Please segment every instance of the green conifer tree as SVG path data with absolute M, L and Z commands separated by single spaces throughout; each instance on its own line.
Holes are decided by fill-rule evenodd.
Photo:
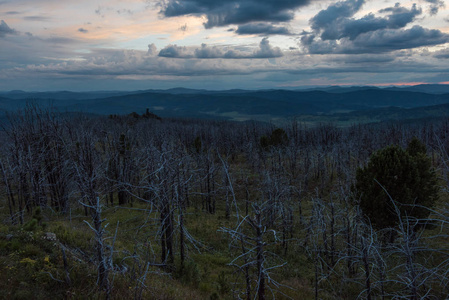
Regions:
M 431 207 L 434 203 L 438 196 L 437 178 L 435 173 L 431 166 L 430 158 L 426 154 L 426 148 L 418 139 L 414 138 L 409 144 L 407 150 L 402 149 L 401 147 L 392 145 L 382 149 L 372 154 L 368 163 L 364 168 L 358 168 L 356 176 L 356 183 L 354 187 L 360 201 L 360 206 L 365 215 L 369 218 L 372 224 L 378 229 L 394 227 L 398 220 L 394 207 L 394 205 L 398 206 L 402 216 L 421 218 L 428 216 L 429 210 L 425 207 Z M 393 205 L 392 200 L 395 201 Z

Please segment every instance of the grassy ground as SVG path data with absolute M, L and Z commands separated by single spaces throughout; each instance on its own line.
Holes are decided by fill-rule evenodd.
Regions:
M 133 207 L 115 208 L 105 208 L 103 215 L 109 225 L 107 229 L 110 244 L 117 228 L 117 235 L 114 247 L 113 260 L 117 270 L 109 277 L 113 285 L 112 298 L 118 299 L 131 298 L 140 294 L 143 298 L 158 299 L 232 299 L 233 295 L 231 291 L 237 287 L 243 288 L 243 279 L 234 267 L 228 265 L 236 253 L 235 249 L 229 248 L 229 236 L 218 229 L 235 226 L 235 220 L 224 219 L 224 211 L 219 210 L 214 215 L 192 208 L 187 212 L 185 221 L 190 235 L 195 240 L 188 243 L 187 251 L 188 257 L 181 272 L 177 239 L 179 235 L 176 230 L 174 267 L 170 270 L 156 266 L 150 266 L 144 279 L 145 261 L 159 263 L 160 247 L 157 240 L 157 215 L 146 212 L 147 205 L 134 203 Z M 95 298 L 100 295 L 96 286 L 95 247 L 94 234 L 85 222 L 90 220 L 80 211 L 72 211 L 71 217 L 58 215 L 44 209 L 41 222 L 32 228 L 25 226 L 2 226 L 0 232 L 0 298 L 13 299 L 30 299 L 69 298 L 76 299 Z M 305 256 L 298 256 L 292 251 L 289 259 L 298 261 L 298 265 L 285 268 L 279 277 L 281 283 L 296 289 L 282 288 L 279 289 L 295 299 L 300 292 L 302 298 L 307 295 L 311 296 L 310 283 L 301 273 L 305 273 L 302 264 L 307 263 Z M 66 252 L 70 282 L 66 278 L 62 248 Z M 56 233 L 57 240 L 53 241 L 45 239 L 47 232 Z M 139 258 L 133 258 L 136 254 Z
M 241 254 L 239 243 L 230 245 L 230 235 L 224 232 L 222 228 L 235 228 L 237 223 L 235 217 L 226 220 L 223 202 L 218 203 L 216 214 L 210 214 L 193 206 L 185 213 L 185 222 L 191 239 L 187 244 L 187 258 L 182 268 L 179 256 L 179 233 L 177 221 L 175 217 L 174 264 L 168 268 L 155 265 L 160 263 L 160 246 L 158 238 L 158 214 L 149 212 L 147 203 L 134 202 L 132 206 L 120 207 L 105 207 L 103 212 L 104 224 L 109 224 L 106 229 L 107 244 L 111 246 L 117 229 L 112 258 L 115 270 L 109 276 L 112 287 L 111 299 L 130 299 L 134 298 L 153 299 L 234 299 L 239 294 L 243 298 L 245 289 L 243 273 L 237 268 L 230 265 L 233 259 Z M 33 225 L 31 216 L 27 217 L 25 225 L 0 225 L 0 299 L 82 299 L 105 298 L 104 293 L 99 292 L 97 286 L 97 271 L 95 263 L 95 241 L 93 232 L 86 223 L 90 221 L 81 209 L 73 209 L 69 215 L 60 215 L 44 209 L 38 222 Z M 267 282 L 274 292 L 267 290 L 267 298 L 288 299 L 315 299 L 316 264 L 311 253 L 304 248 L 304 238 L 307 233 L 305 221 L 301 224 L 296 212 L 293 234 L 296 238 L 290 241 L 287 253 L 279 242 L 268 239 L 266 266 L 285 265 L 272 271 L 272 280 Z M 339 266 L 329 272 L 328 276 L 320 276 L 318 290 L 320 299 L 355 299 L 362 289 L 360 277 L 343 281 L 342 275 L 346 274 L 343 258 Z M 425 241 L 436 249 L 444 247 L 448 240 L 447 235 L 441 235 L 438 227 L 433 227 L 425 230 L 424 237 L 439 236 L 435 240 Z M 430 257 L 418 253 L 417 259 L 423 261 L 434 260 L 436 265 L 445 260 L 445 256 L 435 253 Z M 310 200 L 304 200 L 303 209 L 306 216 L 311 214 L 312 206 Z M 443 192 L 436 209 L 442 208 L 448 200 Z M 402 261 L 399 255 L 393 255 L 388 258 L 393 263 Z M 56 234 L 57 240 L 47 240 L 47 231 Z M 346 246 L 340 238 L 337 247 L 341 251 Z M 357 264 L 359 276 L 363 276 L 362 265 Z M 326 273 L 326 268 L 319 264 L 320 274 Z M 64 251 L 67 258 L 67 267 L 64 263 Z M 7 215 L 3 212 L 2 218 L 7 220 Z

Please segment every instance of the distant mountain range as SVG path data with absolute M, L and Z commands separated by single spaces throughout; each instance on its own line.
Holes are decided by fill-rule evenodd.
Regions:
M 179 88 L 167 90 L 152 90 L 125 92 L 121 91 L 77 92 L 26 92 L 20 91 L 0 92 L 0 111 L 9 112 L 25 107 L 27 103 L 32 102 L 42 106 L 50 106 L 59 111 L 66 112 L 83 112 L 102 115 L 119 114 L 127 114 L 133 112 L 142 113 L 147 109 L 162 117 L 206 118 L 213 119 L 277 121 L 294 117 L 309 122 L 320 122 L 324 121 L 347 122 L 353 121 L 372 122 L 394 119 L 409 119 L 433 116 L 449 116 L 449 85 L 420 85 L 408 87 L 396 87 L 382 88 L 365 86 L 361 87 L 341 87 L 337 86 L 300 90 L 234 90 L 218 91 L 198 90 Z
M 347 87 L 335 86 L 320 88 L 314 88 L 309 90 L 320 90 L 328 92 L 339 93 L 345 93 L 351 91 L 357 91 L 371 89 L 379 89 L 391 91 L 402 91 L 419 92 L 433 94 L 442 94 L 449 93 L 449 85 L 433 84 L 421 84 L 423 85 L 406 86 L 396 87 L 398 86 L 381 88 L 372 86 L 355 86 Z

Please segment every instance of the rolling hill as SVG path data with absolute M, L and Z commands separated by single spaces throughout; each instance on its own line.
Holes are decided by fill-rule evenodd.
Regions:
M 241 90 L 217 91 L 194 90 L 181 88 L 162 91 L 154 90 L 127 92 L 93 92 L 79 93 L 67 92 L 29 93 L 18 91 L 0 93 L 0 110 L 4 112 L 13 111 L 26 106 L 30 101 L 41 106 L 50 106 L 59 111 L 66 112 L 83 112 L 103 115 L 118 114 L 127 114 L 133 112 L 143 113 L 147 108 L 162 117 L 170 117 L 227 119 L 240 121 L 249 120 L 275 121 L 281 119 L 304 116 L 310 120 L 338 120 L 359 119 L 376 121 L 388 119 L 399 119 L 446 114 L 447 108 L 444 104 L 449 104 L 449 93 L 428 93 L 399 88 L 390 88 L 384 89 L 369 87 L 332 87 L 325 89 L 296 91 L 288 90 L 272 90 L 250 91 Z M 446 90 L 444 86 L 433 89 L 441 91 Z M 425 87 L 421 86 L 414 89 L 422 91 Z M 435 105 L 443 105 L 436 109 Z

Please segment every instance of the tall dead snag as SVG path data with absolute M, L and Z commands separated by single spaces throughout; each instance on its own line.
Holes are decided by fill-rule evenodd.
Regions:
M 216 198 L 216 184 L 215 179 L 217 171 L 217 167 L 215 166 L 216 154 L 213 147 L 203 142 L 203 141 L 199 136 L 194 140 L 194 145 L 195 151 L 193 152 L 193 156 L 195 159 L 197 171 L 197 181 L 199 186 L 199 190 L 201 197 L 201 208 L 211 214 L 215 214 Z
M 173 181 L 174 179 L 172 170 L 170 164 L 170 157 L 165 157 L 166 155 L 162 154 L 162 167 L 159 174 L 161 181 L 159 185 L 159 190 L 158 197 L 159 203 L 158 203 L 160 215 L 160 222 L 161 226 L 160 230 L 161 240 L 161 249 L 162 247 L 161 258 L 161 262 L 171 265 L 174 261 L 174 248 L 173 235 L 174 231 L 173 222 L 173 209 L 175 208 L 172 197 L 173 193 Z
M 219 157 L 222 163 L 223 169 L 223 178 L 225 190 L 225 218 L 229 220 L 231 213 L 231 205 L 235 205 L 237 216 L 238 214 L 237 205 L 232 178 L 230 173 L 230 169 L 228 159 L 223 159 L 221 155 L 219 155 Z M 248 189 L 247 191 L 247 197 L 249 194 Z M 232 198 L 232 201 L 230 201 L 230 198 Z M 248 206 L 248 201 L 247 204 Z
M 99 289 L 105 293 L 107 299 L 110 296 L 111 288 L 109 281 L 109 272 L 112 268 L 109 256 L 105 252 L 106 246 L 104 242 L 104 232 L 103 221 L 101 215 L 102 211 L 100 203 L 100 195 L 102 190 L 102 186 L 104 174 L 104 169 L 100 154 L 96 147 L 97 141 L 92 132 L 91 128 L 80 128 L 74 135 L 73 147 L 67 147 L 74 151 L 71 152 L 74 176 L 77 184 L 80 195 L 80 202 L 85 208 L 86 215 L 90 215 L 93 224 L 87 223 L 95 234 L 95 240 L 96 258 L 98 265 L 98 277 L 97 282 Z
M 92 224 L 86 221 L 85 222 L 92 230 L 95 234 L 96 254 L 97 261 L 98 265 L 97 280 L 97 284 L 100 290 L 104 292 L 106 296 L 106 300 L 110 298 L 111 288 L 111 284 L 109 280 L 109 274 L 113 267 L 112 264 L 112 260 L 113 248 L 108 247 L 105 242 L 105 229 L 107 225 L 103 226 L 104 221 L 101 216 L 102 212 L 102 209 L 99 198 L 98 196 L 95 203 L 93 206 L 81 203 L 91 211 Z M 108 253 L 108 249 L 109 251 L 109 256 Z
M 189 185 L 191 178 L 189 175 L 189 165 L 190 157 L 186 156 L 182 158 L 182 153 L 178 153 L 178 163 L 176 167 L 175 177 L 174 196 L 175 203 L 177 207 L 178 218 L 179 238 L 179 253 L 180 257 L 181 269 L 184 269 L 184 265 L 187 254 L 187 250 L 186 241 L 191 240 L 191 237 L 187 230 L 185 218 L 185 212 L 187 208 L 188 202 L 188 197 Z
M 325 232 L 326 230 L 326 225 L 324 211 L 325 206 L 321 199 L 317 198 L 312 198 L 312 213 L 309 219 L 309 221 L 306 227 L 306 235 L 304 239 L 303 246 L 308 254 L 314 266 L 314 285 L 315 299 L 319 299 L 320 284 L 323 279 L 328 277 L 328 273 L 324 271 L 325 267 L 327 266 L 325 256 L 323 252 L 324 245 L 327 240 Z
M 143 156 L 146 163 L 141 172 L 139 187 L 143 191 L 144 201 L 157 210 L 157 216 L 152 209 L 148 216 L 151 220 L 157 224 L 157 238 L 160 243 L 160 263 L 157 265 L 163 267 L 168 271 L 174 271 L 175 254 L 179 255 L 181 266 L 181 274 L 187 257 L 188 243 L 195 245 L 198 244 L 190 234 L 187 229 L 185 216 L 188 203 L 190 188 L 190 183 L 195 174 L 190 167 L 193 163 L 191 157 L 176 144 L 162 143 L 159 149 L 153 146 L 145 147 Z
M 284 266 L 285 262 L 274 266 L 267 266 L 267 259 L 272 253 L 266 249 L 278 242 L 277 231 L 267 228 L 267 218 L 268 202 L 262 203 L 253 203 L 251 215 L 245 216 L 235 229 L 223 228 L 219 230 L 230 235 L 231 239 L 230 243 L 231 247 L 239 250 L 239 254 L 229 265 L 234 266 L 244 278 L 245 282 L 245 298 L 250 299 L 253 295 L 260 300 L 267 298 L 267 290 L 274 294 L 275 289 L 279 287 L 279 283 L 275 281 L 271 275 L 272 270 Z M 241 291 L 236 289 L 237 297 L 241 298 Z
M 174 199 L 175 193 L 175 189 L 176 175 L 173 168 L 174 163 L 171 151 L 166 144 L 160 149 L 151 148 L 145 150 L 148 158 L 148 162 L 152 162 L 152 166 L 145 166 L 143 181 L 140 186 L 145 190 L 145 196 L 147 201 L 156 208 L 159 214 L 158 219 L 159 227 L 158 232 L 161 248 L 161 263 L 164 265 L 172 265 L 174 261 L 174 211 L 176 207 Z
M 334 289 L 336 294 L 340 293 L 343 285 L 329 285 L 330 281 L 329 278 L 334 277 L 336 273 L 343 272 L 340 278 L 352 278 L 351 270 L 356 269 L 354 254 L 355 250 L 353 245 L 354 229 L 351 224 L 354 224 L 354 217 L 350 210 L 341 206 L 340 203 L 334 200 L 337 195 L 331 194 L 329 200 L 324 200 L 317 195 L 311 199 L 312 204 L 311 215 L 307 217 L 308 221 L 305 230 L 305 235 L 303 243 L 304 248 L 314 266 L 315 274 L 315 279 L 314 286 L 317 300 L 319 297 L 319 291 L 325 286 Z M 349 271 L 346 271 L 345 265 L 346 265 Z
M 105 153 L 107 157 L 107 164 L 106 175 L 108 179 L 109 199 L 110 204 L 113 205 L 114 199 L 114 192 L 117 192 L 118 204 L 120 205 L 124 205 L 131 201 L 130 192 L 129 191 L 134 184 L 134 180 L 138 173 L 136 165 L 133 156 L 135 155 L 134 150 L 135 142 L 132 137 L 123 133 L 119 135 L 115 132 L 108 135 L 106 141 Z
M 365 299 L 372 299 L 378 296 L 384 297 L 384 259 L 380 242 L 376 232 L 370 224 L 363 223 L 362 218 L 356 220 L 359 231 L 358 239 L 351 244 L 351 257 L 349 258 L 353 265 L 359 265 L 359 267 L 362 272 L 361 274 L 352 273 L 347 280 L 358 282 L 363 288 L 359 295 L 365 297 Z
M 4 160 L 0 159 L 0 167 L 4 186 L 6 190 L 6 193 L 8 201 L 8 207 L 10 215 L 11 222 L 12 224 L 16 224 L 17 220 L 16 211 L 16 204 L 14 192 L 11 185 L 11 180 L 12 174 L 11 165 L 8 163 L 5 164 Z M 23 223 L 23 221 L 20 222 Z
M 200 158 L 201 160 L 202 179 L 200 182 L 205 183 L 202 187 L 202 195 L 204 195 L 203 200 L 203 209 L 204 209 L 211 214 L 215 214 L 216 199 L 215 192 L 215 184 L 216 168 L 214 160 L 215 160 L 215 155 L 213 149 L 209 149 L 205 152 L 204 152 Z
M 265 251 L 264 247 L 266 244 L 263 240 L 264 229 L 261 220 L 261 214 L 260 210 L 256 207 L 255 211 L 255 215 L 254 219 L 249 218 L 248 221 L 249 223 L 255 231 L 256 251 L 257 278 L 257 294 L 260 300 L 265 299 L 265 279 L 268 275 L 264 266 L 265 260 Z
M 405 291 L 402 292 L 398 290 L 398 292 L 395 296 L 399 298 L 407 298 L 413 300 L 423 299 L 429 297 L 429 291 L 425 287 L 423 290 L 428 279 L 432 277 L 433 270 L 428 270 L 425 265 L 420 264 L 416 256 L 421 252 L 429 252 L 429 249 L 420 245 L 422 231 L 418 233 L 416 229 L 419 224 L 419 220 L 413 217 L 402 216 L 400 210 L 393 199 L 390 198 L 396 212 L 398 220 L 398 225 L 395 229 L 397 233 L 399 242 L 394 243 L 390 246 L 392 255 L 398 255 L 398 257 L 402 258 L 403 263 L 398 266 L 403 269 L 403 273 L 395 280 L 397 284 L 401 284 L 405 287 Z

